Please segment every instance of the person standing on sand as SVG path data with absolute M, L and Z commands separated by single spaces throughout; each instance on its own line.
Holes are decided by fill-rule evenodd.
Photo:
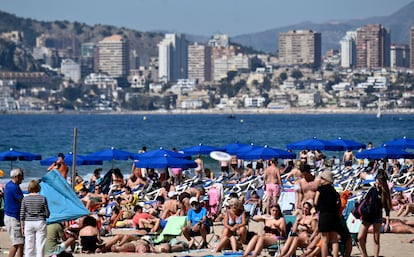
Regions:
M 16 168 L 10 171 L 11 180 L 6 184 L 5 189 L 5 217 L 4 219 L 7 230 L 11 240 L 12 245 L 9 250 L 9 257 L 15 257 L 13 256 L 21 257 L 23 256 L 24 238 L 22 233 L 22 229 L 20 221 L 20 214 L 21 202 L 23 198 L 23 193 L 19 186 L 22 182 L 24 178 L 24 171 L 20 168 Z
M 280 175 L 279 170 L 277 166 L 278 163 L 276 159 L 273 158 L 270 162 L 270 166 L 267 167 L 264 172 L 264 180 L 266 192 L 268 196 L 267 198 L 266 207 L 266 211 L 269 215 L 271 203 L 272 204 L 276 204 L 278 203 L 278 199 L 280 195 L 281 187 L 282 184 Z
M 43 257 L 45 247 L 47 232 L 46 219 L 50 216 L 50 212 L 48 206 L 45 196 L 39 194 L 41 188 L 38 180 L 32 180 L 28 186 L 28 190 L 29 194 L 24 197 L 22 201 L 20 212 L 20 219 L 22 223 L 22 230 L 24 234 L 25 238 L 25 246 L 24 248 L 25 256 L 30 256 Z
M 65 180 L 67 179 L 67 176 L 69 169 L 64 160 L 65 159 L 65 155 L 63 153 L 59 153 L 58 155 L 58 159 L 53 163 L 51 164 L 47 170 L 50 171 L 54 169 L 58 170 L 61 175 L 62 175 Z
M 380 239 L 383 209 L 384 209 L 386 214 L 384 227 L 383 232 L 390 232 L 390 211 L 392 207 L 390 193 L 387 182 L 387 178 L 384 171 L 380 169 L 376 178 L 375 186 L 370 189 L 365 197 L 372 200 L 371 205 L 372 214 L 367 217 L 362 217 L 362 225 L 358 235 L 358 239 L 362 253 L 362 257 L 366 257 L 368 256 L 366 247 L 366 243 L 368 230 L 371 225 L 373 226 L 374 252 L 374 257 L 378 257 L 380 252 Z
M 351 169 L 354 161 L 354 155 L 352 151 L 353 150 L 348 149 L 347 150 L 344 154 L 343 158 L 343 162 L 345 166 L 346 169 Z
M 194 161 L 196 162 L 197 166 L 194 170 L 195 176 L 197 178 L 203 178 L 204 174 L 204 165 L 203 161 L 201 157 L 201 154 L 198 154 L 196 159 Z

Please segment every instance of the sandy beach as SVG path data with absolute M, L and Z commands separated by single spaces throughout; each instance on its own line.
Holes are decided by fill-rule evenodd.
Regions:
M 386 234 L 381 234 L 381 248 L 380 255 L 386 257 L 409 257 L 414 256 L 414 244 L 404 243 L 402 241 L 414 238 L 414 234 L 392 234 L 388 233 Z M 201 251 L 199 250 L 192 252 L 183 252 L 179 253 L 159 254 L 149 253 L 145 255 L 164 257 L 183 256 L 204 256 L 208 255 L 221 256 L 224 254 L 216 253 L 212 253 L 211 249 L 205 249 Z M 8 256 L 8 248 L 10 245 L 10 241 L 7 232 L 0 232 L 0 256 Z M 125 254 L 133 256 L 135 253 L 102 253 L 100 254 L 74 254 L 74 256 L 88 256 L 92 257 L 97 256 L 118 257 L 125 256 Z M 250 220 L 249 225 L 249 231 L 257 231 L 262 228 L 262 224 Z M 367 244 L 369 256 L 373 256 L 372 234 L 368 234 Z M 361 256 L 361 254 L 357 247 L 354 246 L 352 252 L 352 256 Z M 215 226 L 214 231 L 217 235 L 221 235 L 222 226 Z M 268 251 L 263 251 L 261 256 L 269 256 Z M 395 212 L 392 212 L 391 217 L 395 217 Z M 110 237 L 104 237 L 103 240 L 108 240 Z M 414 219 L 412 215 L 407 219 Z M 302 253 L 298 249 L 297 254 Z M 208 239 L 213 235 L 209 234 Z

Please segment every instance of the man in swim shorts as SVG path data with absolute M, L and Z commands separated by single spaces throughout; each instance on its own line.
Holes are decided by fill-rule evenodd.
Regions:
M 280 175 L 279 170 L 277 166 L 278 163 L 276 159 L 272 159 L 270 162 L 270 166 L 268 166 L 265 170 L 264 175 L 264 179 L 266 191 L 267 196 L 268 195 L 266 203 L 266 211 L 269 215 L 270 209 L 270 205 L 272 204 L 276 204 L 278 203 L 278 199 L 280 195 L 280 189 L 282 184 Z

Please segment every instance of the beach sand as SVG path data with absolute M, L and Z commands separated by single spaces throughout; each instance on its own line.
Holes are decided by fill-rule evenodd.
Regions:
M 380 255 L 386 257 L 409 257 L 414 256 L 414 244 L 402 243 L 402 241 L 414 238 L 414 234 L 381 234 L 381 248 Z M 219 253 L 217 254 L 211 252 L 211 249 L 206 249 L 202 251 L 162 254 L 149 253 L 144 255 L 155 255 L 161 257 L 184 256 L 203 256 L 210 255 L 219 256 L 224 255 Z M 10 241 L 7 232 L 0 232 L 0 256 L 7 256 L 8 248 L 10 245 Z M 125 254 L 133 257 L 134 253 L 102 253 L 100 254 L 74 254 L 74 256 L 88 256 L 92 257 L 96 256 L 119 257 L 125 256 Z M 373 243 L 372 234 L 368 234 L 367 247 L 369 256 L 373 256 Z M 261 230 L 262 224 L 250 220 L 249 225 L 249 231 L 256 231 Z M 357 247 L 354 246 L 352 252 L 352 256 L 361 256 L 361 254 Z M 221 235 L 222 226 L 215 226 L 214 231 L 216 235 Z M 261 256 L 269 256 L 268 251 L 263 251 Z M 413 219 L 414 217 L 412 216 L 407 219 Z M 208 239 L 213 235 L 209 234 Z M 393 211 L 392 216 L 393 217 L 395 213 Z M 109 239 L 106 236 L 104 240 Z M 299 255 L 302 252 L 298 251 Z

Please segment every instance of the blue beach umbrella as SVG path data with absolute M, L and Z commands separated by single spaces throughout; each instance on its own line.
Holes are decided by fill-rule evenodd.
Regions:
M 111 147 L 111 148 L 100 151 L 86 155 L 86 157 L 98 160 L 104 161 L 123 160 L 134 159 L 134 158 L 137 154 L 130 152 L 118 149 Z
M 338 151 L 354 150 L 365 149 L 366 147 L 366 145 L 365 144 L 350 140 L 343 139 L 340 137 L 336 138 L 338 139 L 331 140 L 329 141 L 335 144 L 340 148 Z
M 185 154 L 193 155 L 202 154 L 208 154 L 213 151 L 222 151 L 225 149 L 218 147 L 204 145 L 200 143 L 199 145 L 181 149 Z
M 138 154 L 135 155 L 136 159 L 140 160 L 142 159 L 158 157 L 167 156 L 177 158 L 187 159 L 191 158 L 191 155 L 164 149 L 162 148 L 159 149 L 150 151 L 144 153 Z
M 410 139 L 404 136 L 403 138 L 399 139 L 398 139 L 384 143 L 384 145 L 385 145 L 389 147 L 398 147 L 402 149 L 408 148 L 410 149 L 414 149 L 414 139 Z
M 332 142 L 324 140 L 318 139 L 315 136 L 314 138 L 306 140 L 300 141 L 286 145 L 287 149 L 294 150 L 325 150 L 334 151 L 338 151 L 342 148 L 340 146 Z
M 261 159 L 268 160 L 273 158 L 288 159 L 294 159 L 296 158 L 296 154 L 294 153 L 279 149 L 269 147 L 266 145 L 263 147 L 257 147 L 254 149 L 245 152 L 241 152 L 237 154 L 238 158 L 246 160 L 256 160 Z
M 404 151 L 399 148 L 394 147 L 382 146 L 384 147 L 380 147 L 366 150 L 360 152 L 355 155 L 357 159 L 374 159 L 372 160 L 385 158 L 388 159 L 396 159 L 400 158 L 409 159 L 414 159 L 414 154 Z
M 134 162 L 135 166 L 141 168 L 169 168 L 167 167 L 176 168 L 180 168 L 184 169 L 193 168 L 197 167 L 197 163 L 193 161 L 180 158 L 176 158 L 168 156 L 169 155 L 166 155 L 162 156 L 158 156 L 150 158 L 145 158 Z
M 104 163 L 100 160 L 97 160 L 90 157 L 80 155 L 76 155 L 76 165 L 101 165 Z M 51 157 L 40 161 L 40 164 L 43 166 L 48 166 L 57 161 L 58 157 L 57 156 L 55 157 Z M 72 166 L 73 160 L 73 155 L 74 154 L 70 153 L 69 154 L 65 156 L 64 161 L 67 165 Z
M 223 147 L 224 151 L 232 155 L 237 155 L 238 152 L 248 149 L 250 146 L 250 150 L 251 150 L 253 145 L 251 144 L 238 143 L 236 142 L 237 143 L 228 144 L 221 147 L 222 149 Z
M 0 161 L 10 161 L 10 168 L 12 168 L 12 162 L 17 160 L 26 161 L 41 160 L 41 155 L 25 152 L 17 151 L 12 148 L 11 147 L 9 151 L 1 152 L 0 155 Z

